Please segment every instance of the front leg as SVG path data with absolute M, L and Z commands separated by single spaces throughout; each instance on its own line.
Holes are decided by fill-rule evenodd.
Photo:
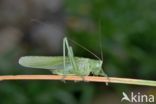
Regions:
M 98 75 L 102 76 L 107 77 L 108 82 L 106 82 L 107 87 L 108 85 L 109 80 L 110 80 L 108 76 L 103 70 L 104 69 L 101 69 Z

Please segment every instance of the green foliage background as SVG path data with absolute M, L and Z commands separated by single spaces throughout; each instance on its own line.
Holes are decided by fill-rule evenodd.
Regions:
M 100 49 L 99 45 L 101 39 L 104 58 L 104 63 L 103 68 L 109 76 L 124 77 L 147 79 L 156 80 L 156 75 L 155 77 L 156 69 L 156 40 L 156 1 L 154 0 L 75 0 L 67 0 L 63 2 L 65 6 L 64 8 L 66 27 L 67 36 L 83 45 L 95 53 L 100 57 Z M 109 104 L 113 103 L 112 98 L 112 94 L 114 99 L 118 98 L 117 103 L 121 104 L 120 103 L 121 91 L 131 91 L 135 90 L 140 91 L 156 93 L 153 88 L 145 87 L 138 87 L 134 86 L 124 85 L 110 84 L 107 88 L 105 84 L 93 83 L 88 83 L 82 82 L 78 83 L 70 82 L 64 83 L 60 81 L 6 81 L 4 82 L 0 82 L 0 104 L 32 104 L 30 103 L 38 104 L 90 104 L 91 102 L 94 104 L 103 104 L 104 102 Z M 50 72 L 46 72 L 42 70 L 36 72 L 35 70 L 20 70 L 27 68 L 20 67 L 17 62 L 18 58 L 23 55 L 27 55 L 31 54 L 36 55 L 43 55 L 48 54 L 44 51 L 37 50 L 37 47 L 30 46 L 25 50 L 22 48 L 25 44 L 24 42 L 20 42 L 24 45 L 20 45 L 11 49 L 5 53 L 0 56 L 0 75 L 13 74 L 50 74 Z M 95 58 L 87 52 L 78 47 L 73 44 L 75 55 L 80 56 Z M 101 38 L 99 38 L 99 34 L 101 34 Z
M 69 0 L 67 8 L 69 14 L 78 21 L 91 21 L 94 26 L 93 30 L 87 31 L 90 29 L 83 29 L 79 31 L 75 31 L 71 29 L 68 31 L 72 35 L 75 41 L 75 38 L 81 42 L 82 41 L 86 42 L 87 47 L 92 48 L 97 48 L 97 52 L 99 49 L 98 45 L 99 39 L 98 41 L 99 28 L 101 28 L 102 40 L 102 44 L 104 52 L 104 65 L 106 68 L 107 72 L 114 76 L 126 76 L 131 77 L 133 76 L 141 78 L 155 78 L 155 74 L 156 50 L 156 41 L 155 43 L 156 35 L 155 27 L 156 27 L 155 21 L 156 17 L 155 16 L 155 12 L 156 8 L 154 6 L 156 2 L 152 0 L 151 1 L 143 0 L 132 0 L 128 1 L 122 0 L 117 1 L 115 0 L 90 0 L 82 0 L 72 3 Z M 97 40 L 95 43 L 95 38 Z

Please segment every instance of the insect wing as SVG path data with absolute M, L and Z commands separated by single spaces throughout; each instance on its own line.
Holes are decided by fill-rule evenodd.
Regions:
M 19 60 L 19 64 L 26 67 L 36 68 L 49 69 L 64 69 L 63 62 L 63 57 L 61 56 L 50 57 L 46 56 L 48 57 L 44 56 L 24 56 L 26 57 L 21 57 Z M 66 67 L 72 67 L 70 63 L 69 64 L 69 59 L 66 59 Z

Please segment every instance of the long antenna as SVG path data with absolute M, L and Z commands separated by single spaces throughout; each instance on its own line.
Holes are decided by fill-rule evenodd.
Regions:
M 104 60 L 103 55 L 102 40 L 102 30 L 101 26 L 102 28 L 101 20 L 100 18 L 99 23 L 99 34 L 100 46 L 99 44 L 100 48 L 100 52 L 102 61 Z
M 77 42 L 69 38 L 67 39 L 69 40 L 73 43 L 77 45 L 83 49 L 87 51 L 98 59 L 101 60 L 99 57 L 88 49 Z

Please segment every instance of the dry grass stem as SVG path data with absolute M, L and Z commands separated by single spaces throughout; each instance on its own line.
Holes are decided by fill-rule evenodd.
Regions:
M 85 80 L 87 82 L 102 82 L 115 83 L 126 84 L 139 85 L 152 86 L 156 86 L 156 81 L 147 80 L 135 79 L 125 78 L 109 77 L 110 78 L 105 77 L 91 76 L 85 76 L 83 79 L 79 76 L 67 76 L 63 79 L 65 80 L 74 81 L 83 81 Z M 4 76 L 0 76 L 0 80 L 2 81 L 9 80 L 62 80 L 63 76 L 59 75 L 8 75 Z

